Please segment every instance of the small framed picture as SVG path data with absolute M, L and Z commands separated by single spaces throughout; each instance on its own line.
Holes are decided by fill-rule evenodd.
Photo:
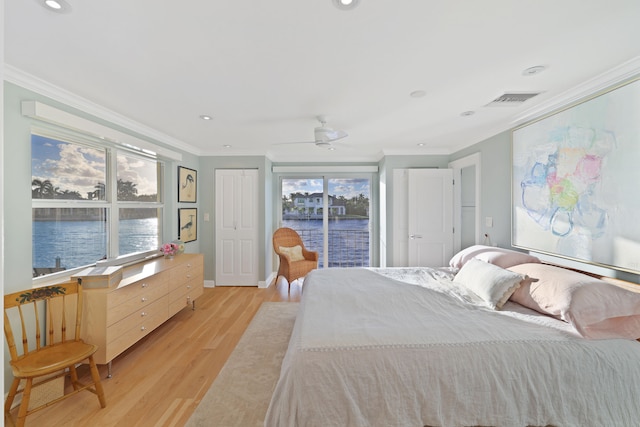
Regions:
M 181 241 L 185 243 L 197 240 L 197 208 L 179 208 L 178 211 L 179 229 L 178 234 Z
M 180 166 L 178 166 L 178 202 L 186 202 L 195 203 L 197 198 L 197 171 L 195 170 Z

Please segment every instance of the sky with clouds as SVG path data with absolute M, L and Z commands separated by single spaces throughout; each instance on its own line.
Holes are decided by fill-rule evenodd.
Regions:
M 88 192 L 95 191 L 97 183 L 106 183 L 106 150 L 60 141 L 32 134 L 32 179 L 48 180 L 61 191 L 78 191 L 85 199 Z M 157 171 L 155 161 L 128 155 L 118 154 L 117 159 L 117 178 L 135 183 L 139 195 L 156 194 Z M 370 197 L 370 180 L 365 178 L 329 178 L 329 194 L 335 196 L 343 196 L 349 200 L 361 194 L 368 198 Z M 323 188 L 323 178 L 287 178 L 282 180 L 282 190 L 285 196 L 295 192 L 321 193 Z
M 60 141 L 37 135 L 32 135 L 32 180 L 48 180 L 61 191 L 79 192 L 85 199 L 88 192 L 95 191 L 97 183 L 106 183 L 106 151 L 77 144 Z M 117 177 L 125 181 L 130 181 L 136 184 L 138 195 L 157 194 L 157 173 L 155 161 L 128 155 L 118 155 L 117 164 Z

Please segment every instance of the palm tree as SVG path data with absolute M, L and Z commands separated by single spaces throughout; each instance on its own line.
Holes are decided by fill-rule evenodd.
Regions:
M 282 195 L 282 213 L 284 214 L 291 211 L 293 207 L 293 199 L 289 199 L 286 195 Z
M 138 196 L 137 195 L 138 191 L 136 187 L 138 185 L 130 181 L 124 181 L 121 179 L 117 179 L 117 199 L 120 201 L 132 201 L 137 200 Z
M 32 198 L 55 198 L 55 190 L 53 185 L 50 180 L 46 180 L 32 179 Z
M 76 191 L 65 190 L 59 193 L 58 194 L 58 198 L 70 200 L 81 200 L 82 198 L 81 194 L 77 191 Z
M 32 198 L 42 198 L 42 181 L 38 179 L 33 179 L 32 182 Z

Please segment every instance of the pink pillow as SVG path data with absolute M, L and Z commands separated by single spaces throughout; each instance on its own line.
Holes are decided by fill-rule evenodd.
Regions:
M 508 267 L 510 271 L 536 278 L 537 282 L 523 284 L 511 295 L 510 300 L 535 310 L 555 317 L 572 324 L 580 334 L 587 338 L 602 339 L 620 338 L 635 339 L 640 338 L 640 293 L 634 292 L 578 272 L 555 266 L 537 263 L 529 263 Z
M 454 268 L 460 268 L 471 259 L 476 259 L 505 268 L 524 263 L 538 263 L 541 261 L 536 257 L 522 252 L 501 248 L 482 245 L 474 245 L 459 252 L 451 258 L 449 265 Z

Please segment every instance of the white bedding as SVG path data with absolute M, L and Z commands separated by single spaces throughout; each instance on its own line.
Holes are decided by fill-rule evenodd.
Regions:
M 567 323 L 539 314 L 510 302 L 500 312 L 483 307 L 476 298 L 450 283 L 451 274 L 448 270 L 418 269 L 325 269 L 312 271 L 305 280 L 300 310 L 265 421 L 266 427 L 345 426 L 467 426 L 484 425 L 507 426 L 633 426 L 640 420 L 640 343 L 626 340 L 585 340 Z

